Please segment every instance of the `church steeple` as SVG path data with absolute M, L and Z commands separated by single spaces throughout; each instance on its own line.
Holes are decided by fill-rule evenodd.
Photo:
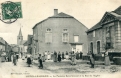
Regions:
M 22 36 L 21 28 L 20 28 L 18 36 Z
M 17 37 L 17 43 L 18 45 L 22 45 L 23 39 L 21 28 L 20 27 L 19 33 Z

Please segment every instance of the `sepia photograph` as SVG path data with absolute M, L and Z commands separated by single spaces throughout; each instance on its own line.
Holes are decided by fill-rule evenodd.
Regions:
M 121 76 L 121 0 L 1 0 L 0 3 L 0 78 L 120 78 Z

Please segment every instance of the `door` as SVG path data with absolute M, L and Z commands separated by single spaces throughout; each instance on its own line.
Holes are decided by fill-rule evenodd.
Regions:
M 97 41 L 97 52 L 99 55 L 100 51 L 100 41 Z
M 93 54 L 93 43 L 91 41 L 90 46 L 90 50 Z
M 82 45 L 76 45 L 76 53 L 77 51 L 80 52 L 81 51 L 82 53 Z

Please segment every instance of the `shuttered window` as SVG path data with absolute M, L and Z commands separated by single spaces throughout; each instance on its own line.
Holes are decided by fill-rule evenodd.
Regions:
M 74 42 L 79 42 L 79 37 L 80 36 L 76 35 L 74 37 Z
M 48 43 L 52 43 L 52 33 L 45 33 L 45 42 Z
M 64 42 L 68 42 L 69 40 L 69 34 L 67 33 L 63 33 L 62 36 L 62 41 Z

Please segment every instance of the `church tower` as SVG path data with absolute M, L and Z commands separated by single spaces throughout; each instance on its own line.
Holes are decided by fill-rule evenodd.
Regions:
M 21 31 L 21 27 L 18 35 L 17 38 L 17 45 L 22 45 L 23 39 L 22 32 Z

